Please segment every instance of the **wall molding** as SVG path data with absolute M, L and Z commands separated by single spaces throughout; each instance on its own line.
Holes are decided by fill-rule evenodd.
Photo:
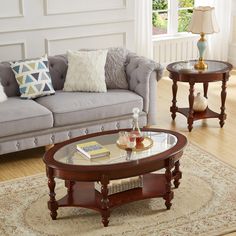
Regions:
M 74 50 L 81 48 L 101 48 L 123 46 L 133 51 L 134 46 L 134 6 L 135 0 L 43 0 L 0 0 L 1 4 L 0 25 L 0 52 L 1 61 L 8 60 L 17 60 L 27 58 L 35 58 L 43 55 L 45 51 L 51 55 L 63 53 L 68 49 Z
M 20 29 L 5 31 L 0 31 L 0 34 L 12 33 L 19 32 L 25 32 L 36 31 L 51 30 L 62 29 L 73 28 L 89 26 L 107 25 L 110 24 L 117 24 L 133 22 L 135 20 L 133 19 L 118 19 L 120 20 L 108 21 L 107 22 L 103 21 L 94 23 L 74 24 L 76 25 L 57 26 L 49 27 L 31 28 L 25 29 Z
M 123 4 L 122 7 L 112 8 L 97 9 L 96 11 L 96 9 L 80 10 L 68 11 L 54 12 L 50 12 L 49 6 L 48 8 L 49 2 L 51 0 L 44 0 L 44 5 L 43 3 L 44 7 L 43 6 L 44 10 L 44 14 L 45 16 L 56 15 L 64 15 L 73 14 L 86 13 L 93 12 L 106 11 L 110 11 L 126 9 L 127 7 L 127 0 L 121 0 Z
M 105 36 L 122 35 L 123 39 L 123 46 L 126 47 L 126 42 L 127 44 L 126 40 L 127 34 L 126 32 L 122 32 L 118 33 L 115 33 L 101 34 L 87 35 L 72 37 L 54 38 L 50 39 L 45 39 L 45 52 L 49 55 L 51 54 L 50 45 L 53 42 L 67 40 L 82 39 L 86 38 L 90 38 L 104 36 Z
M 0 20 L 5 19 L 7 19 L 12 18 L 10 19 L 15 18 L 19 18 L 24 17 L 24 0 L 18 0 L 19 4 L 19 8 L 18 11 L 19 9 L 19 14 L 15 15 L 4 16 L 0 16 Z
M 2 43 L 0 41 L 0 47 L 12 46 L 16 45 L 20 45 L 21 47 L 21 49 L 22 59 L 26 59 L 27 57 L 26 42 L 27 41 L 11 41 Z

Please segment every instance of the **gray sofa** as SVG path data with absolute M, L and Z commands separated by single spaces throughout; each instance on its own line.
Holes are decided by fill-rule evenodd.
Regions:
M 132 127 L 132 108 L 137 107 L 142 111 L 140 117 L 140 126 L 152 125 L 157 123 L 156 115 L 157 113 L 157 81 L 161 78 L 162 72 L 162 67 L 153 61 L 140 57 L 132 53 L 127 53 L 126 57 L 126 61 L 124 65 L 128 83 L 130 89 L 108 89 L 108 93 L 70 92 L 66 92 L 62 91 L 67 71 L 67 60 L 65 55 L 61 55 L 49 57 L 49 67 L 54 89 L 56 90 L 56 94 L 51 96 L 41 97 L 34 100 L 24 100 L 19 97 L 20 94 L 16 80 L 8 62 L 4 62 L 0 63 L 0 74 L 1 82 L 8 97 L 8 100 L 0 104 L 0 155 L 3 154 L 57 143 L 79 136 L 90 133 L 114 129 L 127 128 Z

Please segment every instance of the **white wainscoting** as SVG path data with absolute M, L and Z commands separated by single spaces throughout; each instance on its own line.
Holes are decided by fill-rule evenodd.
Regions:
M 50 55 L 65 53 L 67 49 L 93 48 L 103 48 L 115 46 L 122 46 L 134 51 L 134 0 L 48 0 L 0 0 L 1 7 L 0 10 L 0 61 L 9 60 L 13 60 L 38 57 L 47 53 Z
M 0 19 L 7 18 L 14 18 L 23 17 L 24 15 L 24 0 L 0 0 Z
M 5 55 L 5 60 L 17 60 L 19 58 L 25 59 L 26 53 L 26 46 L 24 41 L 20 42 L 21 41 L 17 42 L 18 41 L 14 42 L 10 42 L 6 44 L 0 44 L 0 55 Z
M 86 4 L 85 5 L 85 0 L 70 0 L 70 4 L 68 4 L 68 0 L 44 0 L 45 14 L 47 15 L 75 13 L 86 12 L 90 12 L 107 10 L 109 11 L 121 9 L 125 9 L 126 7 L 126 0 L 95 0 L 97 1 L 91 0 L 86 0 Z
M 197 43 L 199 36 L 191 35 L 187 35 L 189 36 L 181 36 L 169 38 L 164 38 L 158 39 L 153 41 L 153 56 L 154 60 L 160 63 L 164 66 L 166 66 L 170 63 L 177 61 L 182 61 L 194 59 L 197 59 L 198 57 Z
M 126 33 L 125 32 L 121 33 L 103 34 L 83 36 L 68 38 L 62 38 L 46 39 L 46 52 L 48 55 L 52 55 L 66 53 L 64 52 L 68 49 L 74 50 L 83 49 L 108 48 L 106 47 L 118 46 L 125 47 L 126 45 Z

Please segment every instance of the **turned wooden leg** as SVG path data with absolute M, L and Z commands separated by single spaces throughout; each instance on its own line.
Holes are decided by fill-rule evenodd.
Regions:
M 177 105 L 176 107 L 177 102 L 176 97 L 178 88 L 177 83 L 177 81 L 175 80 L 173 80 L 172 91 L 173 97 L 172 102 L 172 106 L 170 108 L 171 113 L 172 113 L 171 115 L 173 120 L 175 119 L 177 110 L 178 110 Z
M 56 196 L 55 192 L 55 188 L 56 184 L 53 176 L 53 169 L 48 167 L 47 168 L 48 184 L 49 190 L 50 190 L 49 194 L 50 200 L 48 202 L 48 207 L 50 211 L 51 218 L 54 220 L 56 220 L 57 215 L 57 211 L 58 207 L 55 197 Z
M 165 203 L 166 207 L 168 210 L 170 209 L 172 205 L 171 201 L 173 198 L 173 191 L 171 190 L 171 186 L 172 174 L 170 165 L 169 164 L 166 168 L 165 174 L 166 182 L 166 192 L 164 197 L 163 198 L 165 199 Z
M 221 128 L 223 127 L 225 123 L 224 121 L 226 120 L 225 107 L 225 102 L 227 93 L 226 90 L 226 82 L 229 76 L 228 74 L 224 74 L 224 77 L 222 83 L 221 98 L 221 112 L 219 117 L 220 121 L 219 123 Z
M 207 98 L 208 88 L 208 82 L 204 82 L 206 83 L 203 83 L 204 95 L 205 98 Z
M 188 122 L 188 128 L 189 132 L 191 132 L 194 119 L 193 103 L 194 101 L 194 84 L 195 84 L 194 82 L 190 82 L 189 85 L 190 85 L 189 94 L 189 107 Z
M 67 187 L 68 201 L 71 203 L 69 204 L 73 204 L 73 189 L 74 191 L 73 187 L 75 183 L 75 181 L 67 180 L 65 182 L 65 186 Z
M 73 191 L 73 187 L 75 183 L 75 181 L 69 180 L 65 180 L 65 187 L 67 188 L 67 192 L 70 193 L 74 192 Z
M 179 166 L 180 168 L 180 164 L 179 159 L 175 164 L 175 168 L 173 172 L 172 173 L 174 180 L 174 184 L 175 188 L 178 188 L 180 184 L 180 181 L 179 181 L 182 177 L 182 171 L 181 173 Z
M 102 222 L 105 228 L 106 227 L 107 227 L 109 222 L 110 212 L 109 207 L 108 190 L 108 188 L 109 180 L 107 176 L 103 176 L 101 180 L 101 186 L 102 184 L 101 191 L 102 198 L 101 201 L 101 206 L 102 210 L 101 212 L 102 218 Z

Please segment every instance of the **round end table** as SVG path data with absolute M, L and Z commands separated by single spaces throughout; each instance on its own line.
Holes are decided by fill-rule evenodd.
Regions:
M 223 127 L 226 119 L 225 109 L 226 93 L 226 83 L 229 78 L 229 73 L 233 67 L 230 63 L 219 61 L 207 60 L 206 62 L 208 65 L 208 69 L 204 70 L 198 70 L 194 69 L 194 65 L 196 62 L 196 60 L 192 60 L 187 62 L 181 61 L 170 64 L 166 67 L 169 72 L 169 78 L 173 80 L 172 91 L 173 96 L 172 101 L 172 105 L 170 108 L 172 118 L 174 121 L 177 111 L 187 117 L 188 126 L 188 130 L 191 131 L 193 127 L 193 121 L 197 120 L 209 118 L 218 118 L 220 121 L 220 126 Z M 221 92 L 221 102 L 220 113 L 214 112 L 208 106 L 205 111 L 201 112 L 194 112 L 193 108 L 194 98 L 194 87 L 195 83 L 202 83 L 203 85 L 204 97 L 207 98 L 208 88 L 208 82 L 216 82 L 218 81 L 222 81 Z M 189 83 L 189 94 L 188 98 L 189 102 L 189 108 L 181 108 L 177 107 L 177 102 L 176 98 L 178 89 L 177 82 L 185 82 Z

